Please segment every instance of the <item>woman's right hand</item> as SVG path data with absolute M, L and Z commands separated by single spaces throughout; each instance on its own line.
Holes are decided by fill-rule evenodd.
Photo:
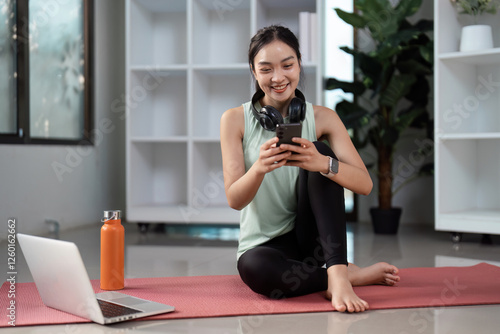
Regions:
M 265 174 L 270 172 L 285 165 L 289 156 L 293 153 L 289 151 L 284 151 L 281 147 L 276 147 L 276 143 L 279 141 L 278 137 L 274 137 L 261 145 L 260 149 L 259 158 L 255 163 L 258 174 L 259 173 Z

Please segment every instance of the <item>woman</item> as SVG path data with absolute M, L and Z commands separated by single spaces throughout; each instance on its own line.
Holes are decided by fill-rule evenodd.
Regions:
M 301 101 L 298 86 L 301 73 L 301 58 L 297 37 L 283 26 L 271 26 L 262 29 L 252 38 L 249 49 L 249 65 L 256 82 L 257 92 L 252 101 L 226 111 L 221 118 L 221 143 L 225 189 L 229 205 L 236 210 L 241 210 L 240 235 L 238 250 L 238 270 L 243 281 L 255 292 L 274 298 L 294 296 L 324 291 L 337 311 L 364 312 L 370 305 L 355 294 L 352 287 L 357 285 L 380 284 L 393 285 L 399 281 L 397 268 L 386 263 L 378 263 L 366 268 L 360 268 L 347 262 L 346 247 L 346 227 L 343 188 L 366 195 L 372 190 L 372 181 L 341 120 L 333 110 Z M 301 138 L 292 138 L 297 145 L 284 144 L 277 146 L 278 139 L 273 131 L 267 131 L 276 125 L 268 119 L 296 117 L 299 112 L 303 126 Z M 297 110 L 297 100 L 305 109 L 305 115 Z

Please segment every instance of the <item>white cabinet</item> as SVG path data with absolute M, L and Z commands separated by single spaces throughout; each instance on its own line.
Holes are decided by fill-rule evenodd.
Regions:
M 317 39 L 321 40 L 323 1 L 316 0 L 126 0 L 126 190 L 126 217 L 129 222 L 224 223 L 238 223 L 240 213 L 229 208 L 224 192 L 219 133 L 220 117 L 224 111 L 249 100 L 254 89 L 247 60 L 247 52 L 251 36 L 260 28 L 272 24 L 283 24 L 299 35 L 299 13 L 305 11 L 317 13 Z M 303 91 L 307 99 L 315 104 L 322 101 L 321 61 L 304 62 L 305 85 Z M 316 43 L 315 54 L 321 55 L 322 43 Z
M 435 213 L 435 229 L 443 231 L 500 234 L 500 17 L 487 14 L 480 17 L 481 23 L 491 25 L 493 29 L 495 48 L 481 51 L 458 52 L 461 26 L 467 25 L 463 16 L 459 17 L 449 1 L 435 1 Z

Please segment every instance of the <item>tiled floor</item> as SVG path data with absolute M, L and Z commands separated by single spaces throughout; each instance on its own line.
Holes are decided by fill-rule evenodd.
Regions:
M 23 327 L 2 329 L 2 333 L 63 333 L 67 334 L 88 333 L 213 333 L 221 334 L 306 333 L 310 334 L 323 333 L 396 333 L 401 334 L 420 333 L 498 333 L 500 326 L 500 305 L 488 306 L 433 308 L 371 311 L 360 314 L 341 314 L 336 312 L 300 314 L 158 321 L 138 321 L 105 326 L 95 324 Z M 212 275 L 217 274 L 237 274 L 235 256 L 238 231 L 235 227 L 221 227 L 151 226 L 146 234 L 139 233 L 136 226 L 129 224 L 126 228 L 126 277 L 135 277 Z M 364 266 L 380 261 L 387 261 L 401 268 L 413 267 L 452 266 L 470 265 L 486 261 L 500 266 L 500 236 L 492 236 L 492 244 L 482 244 L 480 235 L 466 234 L 460 244 L 452 244 L 449 233 L 435 232 L 431 226 L 402 226 L 397 236 L 374 235 L 368 224 L 349 224 L 348 233 L 349 261 Z M 79 247 L 91 279 L 99 279 L 99 225 L 61 233 L 59 237 L 64 240 L 74 241 Z M 32 280 L 23 258 L 18 256 L 18 282 L 28 282 Z M 2 268 L 7 268 L 5 252 L 2 252 L 0 264 Z M 6 243 L 2 242 L 0 248 L 6 250 Z

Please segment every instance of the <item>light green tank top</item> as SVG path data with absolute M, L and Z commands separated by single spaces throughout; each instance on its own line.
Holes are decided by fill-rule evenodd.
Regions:
M 297 206 L 297 184 L 299 172 L 299 167 L 284 166 L 266 174 L 261 185 L 254 198 L 246 207 L 241 210 L 240 219 L 240 235 L 237 255 L 238 259 L 246 251 L 275 237 L 285 234 L 293 229 L 295 221 Z M 260 146 L 266 141 L 274 137 L 276 132 L 264 130 L 253 115 L 251 108 L 251 102 L 243 103 L 245 123 L 243 142 L 245 168 L 247 172 L 259 156 Z M 313 107 L 311 103 L 306 102 L 306 116 L 302 128 L 302 137 L 312 141 L 317 141 Z M 285 117 L 285 122 L 289 121 Z

